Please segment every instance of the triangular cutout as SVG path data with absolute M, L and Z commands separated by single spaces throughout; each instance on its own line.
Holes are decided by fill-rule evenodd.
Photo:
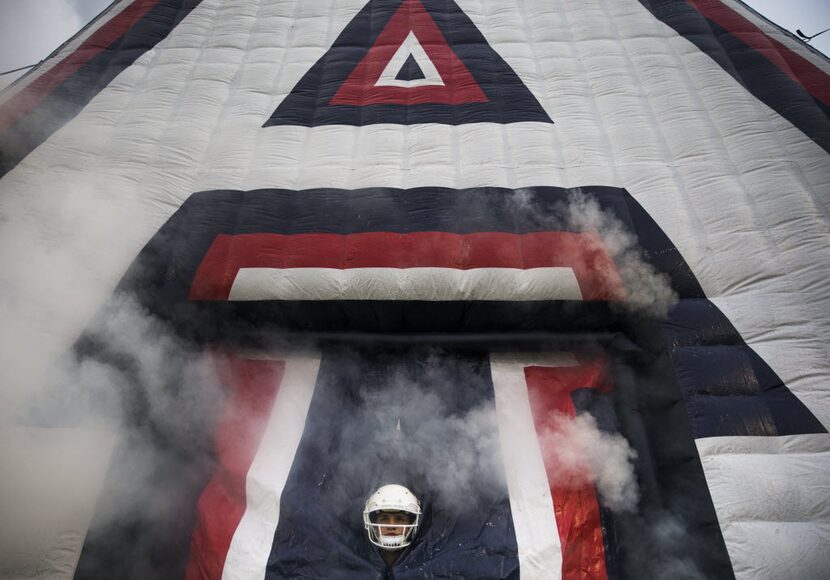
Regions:
M 426 76 L 414 57 L 414 55 L 410 54 L 394 79 L 397 81 L 406 81 L 410 82 L 415 81 L 426 80 Z M 381 80 L 385 77 L 382 75 Z
M 376 123 L 395 123 L 400 124 L 433 123 L 457 124 L 480 122 L 508 123 L 524 121 L 552 122 L 533 95 L 500 56 L 490 46 L 472 22 L 452 0 L 371 0 L 347 26 L 330 49 L 304 76 L 264 125 L 299 125 L 308 127 L 331 124 L 364 125 Z
M 375 84 L 375 87 L 386 86 L 398 86 L 408 88 L 419 86 L 445 86 L 441 76 L 414 34 L 411 30 L 409 34 L 386 66 Z
M 405 0 L 384 28 L 368 52 L 360 61 L 332 98 L 329 104 L 363 106 L 377 104 L 415 105 L 420 104 L 444 104 L 455 105 L 487 102 L 488 98 L 482 91 L 468 69 L 453 51 L 432 17 L 428 14 L 419 0 Z M 405 59 L 405 53 L 411 54 L 433 69 L 442 82 L 401 86 L 384 80 L 384 74 L 390 67 L 399 69 Z M 396 58 L 401 60 L 400 65 L 395 66 Z

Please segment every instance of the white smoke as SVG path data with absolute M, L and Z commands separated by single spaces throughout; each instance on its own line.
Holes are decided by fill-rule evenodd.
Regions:
M 373 432 L 376 445 L 391 444 L 401 458 L 412 458 L 417 462 L 408 467 L 416 471 L 416 477 L 424 480 L 429 491 L 441 505 L 460 507 L 489 495 L 502 486 L 502 468 L 498 434 L 495 428 L 495 411 L 492 403 L 481 405 L 459 415 L 453 414 L 438 397 L 418 385 L 397 384 L 372 396 L 368 402 L 371 413 L 379 417 L 405 416 L 407 428 L 398 435 L 382 431 Z M 452 389 L 453 384 L 445 384 L 443 388 Z M 386 439 L 391 435 L 393 441 Z
M 485 396 L 468 406 L 453 399 L 455 392 L 470 392 L 471 387 L 462 383 L 481 380 L 476 371 L 464 364 L 455 366 L 451 357 L 444 355 L 439 361 L 432 357 L 418 358 L 424 363 L 425 373 L 416 379 L 393 372 L 387 383 L 363 388 L 356 394 L 359 398 L 354 417 L 344 423 L 343 430 L 338 433 L 338 448 L 333 454 L 339 464 L 332 466 L 332 471 L 364 479 L 367 472 L 376 468 L 379 460 L 386 467 L 374 485 L 384 483 L 400 483 L 410 487 L 413 482 L 442 509 L 459 510 L 503 493 L 505 487 L 500 445 L 493 400 Z
M 571 196 L 565 211 L 565 218 L 571 229 L 594 233 L 600 238 L 617 267 L 626 294 L 625 305 L 631 309 L 663 318 L 677 301 L 677 295 L 671 287 L 670 281 L 666 275 L 657 271 L 645 261 L 635 235 L 631 232 L 614 216 L 602 209 L 597 201 L 581 193 L 576 193 Z
M 595 485 L 604 506 L 614 511 L 630 511 L 635 509 L 638 501 L 638 488 L 632 463 L 637 455 L 625 438 L 618 434 L 608 433 L 599 430 L 593 417 L 587 414 L 571 417 L 561 413 L 553 413 L 547 419 L 540 433 L 539 442 L 546 465 L 556 466 L 547 473 L 551 484 L 577 488 L 590 484 Z
M 191 349 L 171 332 L 167 326 L 143 311 L 131 298 L 113 299 L 84 335 L 90 344 L 68 354 L 48 369 L 44 386 L 32 395 L 13 423 L 3 427 L 7 444 L 0 448 L 0 464 L 6 474 L 0 489 L 0 577 L 69 577 L 91 522 L 94 531 L 138 519 L 161 528 L 171 526 L 171 514 L 177 514 L 184 489 L 201 481 L 209 466 L 212 425 L 226 397 L 208 357 Z M 151 562 L 140 545 L 132 547 L 144 566 Z M 180 483 L 181 489 L 171 488 L 171 478 Z M 106 482 L 106 492 L 98 496 Z
M 660 578 L 671 578 L 679 580 L 703 580 L 708 577 L 695 561 L 706 555 L 699 553 L 706 548 L 696 545 L 696 539 L 676 516 L 666 511 L 659 511 L 645 516 L 637 522 L 638 528 L 629 530 L 630 538 L 638 548 L 629 555 L 633 567 L 637 570 L 645 571 L 649 577 Z
M 571 192 L 567 202 L 556 207 L 556 212 L 550 215 L 541 215 L 535 203 L 533 188 L 513 190 L 508 195 L 509 204 L 517 215 L 529 216 L 536 224 L 552 230 L 574 231 L 594 234 L 603 246 L 596 249 L 606 251 L 618 270 L 625 296 L 622 306 L 635 312 L 663 318 L 672 306 L 676 304 L 677 298 L 668 276 L 655 270 L 645 259 L 636 237 L 611 211 L 605 211 L 595 199 L 582 192 Z

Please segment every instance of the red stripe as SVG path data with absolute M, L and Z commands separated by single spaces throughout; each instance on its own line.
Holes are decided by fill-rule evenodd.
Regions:
M 493 267 L 525 269 L 543 267 L 571 267 L 574 272 L 585 300 L 622 300 L 624 295 L 618 271 L 599 238 L 592 233 L 540 232 L 519 235 L 499 232 L 460 234 L 444 232 L 417 232 L 404 234 L 385 232 L 368 232 L 348 235 L 334 234 L 262 234 L 218 235 L 207 252 L 195 275 L 189 296 L 190 300 L 227 300 L 235 277 L 241 268 L 293 268 L 310 267 L 343 269 L 376 267 L 387 268 L 437 267 L 463 269 Z
M 12 97 L 0 109 L 0 130 L 3 130 L 30 112 L 39 104 L 57 87 L 82 66 L 108 48 L 160 1 L 158 0 L 135 0 L 132 4 L 102 26 L 88 38 L 74 51 L 51 69 L 33 81 Z
M 229 389 L 229 396 L 217 426 L 214 443 L 219 466 L 199 499 L 197 511 L 197 523 L 192 536 L 186 578 L 190 580 L 221 579 L 224 564 L 232 538 L 246 509 L 246 478 L 260 441 L 283 376 L 285 365 L 284 361 L 256 360 L 216 356 L 218 374 Z
M 564 476 L 556 459 L 543 456 L 554 504 L 554 509 L 563 554 L 562 579 L 601 580 L 607 579 L 607 571 L 598 500 L 593 485 L 585 482 L 585 474 L 574 473 Z M 543 437 L 550 424 L 550 416 L 557 414 L 575 417 L 575 409 L 570 395 L 573 390 L 579 388 L 594 388 L 604 392 L 611 389 L 603 363 L 597 362 L 571 367 L 545 367 L 531 366 L 524 369 L 537 437 Z
M 762 55 L 794 81 L 799 84 L 813 96 L 825 104 L 830 105 L 830 76 L 807 60 L 778 41 L 766 35 L 754 24 L 718 0 L 688 0 L 700 13 L 723 28 L 748 46 Z

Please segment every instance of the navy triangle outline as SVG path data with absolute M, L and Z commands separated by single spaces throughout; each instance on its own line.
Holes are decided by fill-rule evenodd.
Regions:
M 499 54 L 493 49 L 475 25 L 453 0 L 420 0 L 457 56 L 462 61 L 488 98 L 489 102 L 454 105 L 432 103 L 411 105 L 376 104 L 361 106 L 328 104 L 341 85 L 367 53 L 404 0 L 370 0 L 345 28 L 328 51 L 313 65 L 271 115 L 262 127 L 285 125 L 312 127 L 326 125 L 343 125 L 362 126 L 379 123 L 402 124 L 434 123 L 454 125 L 487 122 L 503 124 L 528 121 L 554 123 L 536 98 Z

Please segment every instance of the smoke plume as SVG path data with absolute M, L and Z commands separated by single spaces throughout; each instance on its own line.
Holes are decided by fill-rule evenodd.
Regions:
M 547 420 L 539 439 L 540 445 L 546 464 L 557 466 L 548 473 L 551 484 L 577 487 L 587 484 L 595 485 L 603 504 L 613 511 L 631 511 L 635 509 L 638 499 L 638 488 L 632 463 L 637 454 L 621 434 L 606 433 L 599 430 L 594 419 L 588 413 L 572 417 L 555 412 Z

